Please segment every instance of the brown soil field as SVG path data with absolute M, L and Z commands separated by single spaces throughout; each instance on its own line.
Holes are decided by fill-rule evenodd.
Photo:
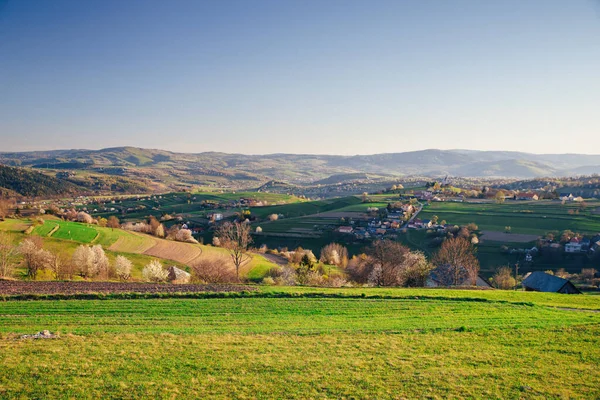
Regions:
M 69 294 L 92 293 L 169 293 L 224 292 L 252 291 L 257 289 L 250 286 L 238 285 L 210 285 L 188 284 L 161 284 L 139 283 L 101 282 L 86 282 L 82 281 L 72 282 L 44 281 L 37 282 L 27 281 L 0 281 L 0 295 L 43 294 Z
M 539 235 L 524 234 L 508 233 L 496 231 L 482 231 L 481 239 L 491 241 L 513 243 L 525 243 L 534 241 L 538 239 Z
M 132 233 L 131 235 L 121 236 L 108 249 L 112 251 L 134 253 L 142 254 L 151 248 L 156 245 L 157 240 L 147 235 L 138 234 Z
M 158 240 L 156 244 L 143 252 L 143 254 L 176 261 L 183 264 L 189 265 L 202 254 L 202 249 L 198 246 L 188 243 L 178 242 L 174 241 Z

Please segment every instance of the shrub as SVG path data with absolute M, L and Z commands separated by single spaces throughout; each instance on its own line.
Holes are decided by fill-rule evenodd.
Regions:
M 150 282 L 163 282 L 167 280 L 168 275 L 168 271 L 164 269 L 161 263 L 157 260 L 153 260 L 142 269 L 142 275 L 144 280 Z
M 492 278 L 493 285 L 497 288 L 506 290 L 511 289 L 515 287 L 517 283 L 515 279 L 512 275 L 511 269 L 508 267 L 500 267 L 497 271 Z
M 264 278 L 263 277 L 262 284 L 269 285 L 275 285 L 275 281 L 272 277 L 268 276 Z

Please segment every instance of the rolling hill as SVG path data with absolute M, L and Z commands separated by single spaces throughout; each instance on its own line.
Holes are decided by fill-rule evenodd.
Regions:
M 600 155 L 554 154 L 542 155 L 518 152 L 457 150 L 439 150 L 433 149 L 409 152 L 351 156 L 288 154 L 249 155 L 208 152 L 193 154 L 127 147 L 97 150 L 65 150 L 7 153 L 0 153 L 0 163 L 11 166 L 30 167 L 41 171 L 74 170 L 120 177 L 143 183 L 145 187 L 179 190 L 193 187 L 230 189 L 257 188 L 270 181 L 286 182 L 295 185 L 329 184 L 356 179 L 367 179 L 374 176 L 393 178 L 411 176 L 431 177 L 446 175 L 468 177 L 532 178 L 537 177 L 600 173 Z

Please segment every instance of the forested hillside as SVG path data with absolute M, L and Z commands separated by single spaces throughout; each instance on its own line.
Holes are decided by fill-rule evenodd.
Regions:
M 23 196 L 51 196 L 71 194 L 77 194 L 83 190 L 75 184 L 48 176 L 38 172 L 23 168 L 11 167 L 0 165 L 0 192 L 13 192 Z

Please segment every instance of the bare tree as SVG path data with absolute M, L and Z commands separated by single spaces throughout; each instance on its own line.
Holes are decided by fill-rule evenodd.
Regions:
M 435 256 L 433 261 L 436 266 L 436 275 L 443 285 L 454 286 L 462 284 L 466 281 L 471 285 L 475 285 L 479 270 L 479 262 L 475 254 L 475 249 L 468 240 L 460 237 L 449 239 L 443 242 L 439 251 Z
M 49 261 L 48 268 L 52 272 L 53 278 L 57 280 L 62 279 L 69 275 L 72 271 L 71 270 L 71 265 L 70 261 L 64 254 L 60 253 L 61 254 L 51 254 Z
M 378 286 L 397 286 L 402 284 L 402 280 L 401 273 L 404 266 L 405 258 L 410 251 L 408 248 L 400 243 L 389 240 L 379 240 L 374 242 L 367 252 L 371 268 L 369 279 L 370 282 Z
M 228 257 L 223 256 L 223 257 L 202 258 L 197 262 L 191 266 L 192 278 L 194 281 L 204 283 L 231 283 L 239 281 Z
M 0 276 L 5 278 L 10 277 L 14 274 L 15 264 L 17 261 L 17 249 L 14 245 L 12 235 L 8 233 L 4 232 L 0 232 Z
M 120 228 L 120 222 L 117 216 L 110 216 L 107 221 L 107 226 L 112 229 L 119 228 Z
M 249 224 L 234 222 L 236 223 L 226 223 L 220 226 L 216 234 L 220 241 L 221 247 L 227 249 L 230 255 L 236 270 L 236 275 L 239 280 L 239 271 L 240 267 L 251 259 L 248 249 L 252 241 Z
M 15 200 L 11 199 L 0 198 L 0 221 L 2 221 L 5 217 L 9 215 L 11 208 L 15 206 Z

